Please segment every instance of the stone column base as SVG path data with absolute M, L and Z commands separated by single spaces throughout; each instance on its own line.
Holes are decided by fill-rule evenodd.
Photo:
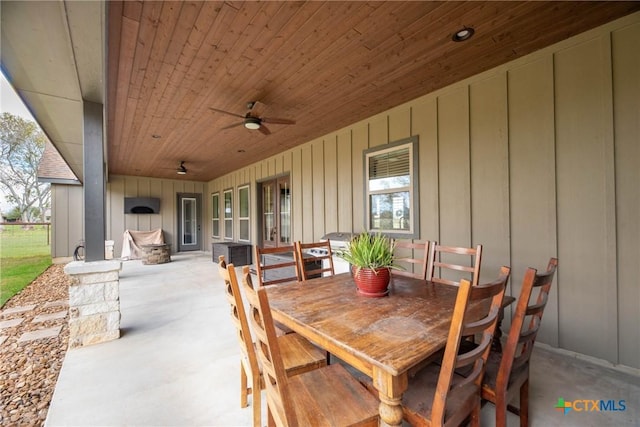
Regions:
M 120 338 L 119 272 L 121 268 L 121 261 L 115 260 L 90 262 L 76 261 L 70 263 L 65 266 L 65 273 L 71 277 L 71 283 L 69 289 L 69 348 L 91 345 Z

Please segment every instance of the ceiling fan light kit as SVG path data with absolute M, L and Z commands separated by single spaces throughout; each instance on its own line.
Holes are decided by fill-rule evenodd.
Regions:
M 184 165 L 184 161 L 181 161 L 180 164 L 181 165 L 177 168 L 176 173 L 179 175 L 186 175 L 187 171 L 186 167 Z
M 261 124 L 261 120 L 257 118 L 251 117 L 247 117 L 244 122 L 244 123 L 245 128 L 252 130 L 256 130 L 260 128 Z
M 258 130 L 263 134 L 268 136 L 271 132 L 263 123 L 268 123 L 290 125 L 297 123 L 293 120 L 278 118 L 272 118 L 264 117 L 253 111 L 254 108 L 259 101 L 251 101 L 247 103 L 248 112 L 244 116 L 239 114 L 219 109 L 213 107 L 209 107 L 212 111 L 229 115 L 242 119 L 243 120 L 222 128 L 220 129 L 223 130 L 239 126 L 243 126 L 247 129 L 252 130 Z

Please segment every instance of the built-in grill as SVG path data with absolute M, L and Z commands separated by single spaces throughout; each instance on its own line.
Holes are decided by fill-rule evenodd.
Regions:
M 354 234 L 350 232 L 333 232 L 323 235 L 321 240 L 329 240 L 333 256 L 334 269 L 336 274 L 342 273 L 349 272 L 350 268 L 349 263 L 342 259 L 336 256 L 337 251 L 345 248 L 347 244 L 352 238 Z

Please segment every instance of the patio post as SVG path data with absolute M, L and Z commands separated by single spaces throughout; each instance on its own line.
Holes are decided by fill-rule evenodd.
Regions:
M 106 189 L 106 174 L 103 129 L 103 104 L 83 100 L 84 124 L 83 132 L 84 168 L 84 223 L 85 245 L 85 261 L 96 261 L 105 259 Z

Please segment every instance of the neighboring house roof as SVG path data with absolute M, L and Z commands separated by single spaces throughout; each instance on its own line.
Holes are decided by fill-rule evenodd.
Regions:
M 80 182 L 55 147 L 48 140 L 46 143 L 44 152 L 39 164 L 37 173 L 38 181 L 59 184 L 80 185 Z

